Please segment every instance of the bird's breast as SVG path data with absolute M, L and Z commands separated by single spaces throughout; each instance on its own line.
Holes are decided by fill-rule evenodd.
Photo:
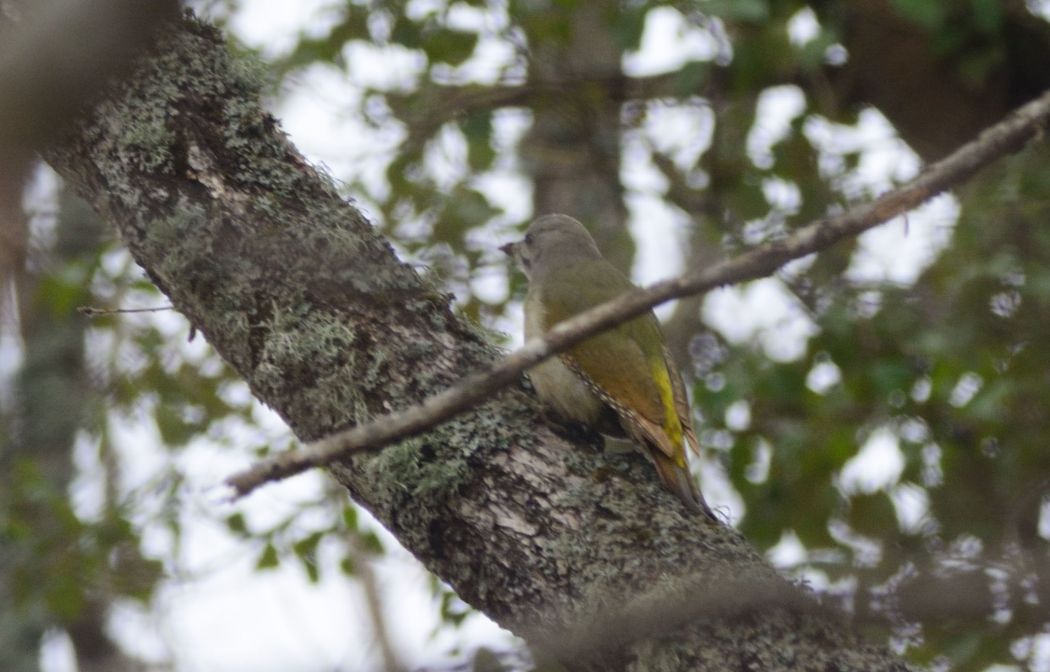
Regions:
M 538 365 L 529 371 L 528 375 L 541 400 L 552 408 L 564 418 L 594 426 L 601 419 L 605 404 L 578 375 L 569 368 L 556 356 Z M 530 339 L 541 336 L 546 332 L 545 317 L 541 299 L 535 291 L 530 291 L 525 301 L 525 339 Z
M 580 377 L 563 364 L 556 356 L 535 367 L 529 372 L 529 376 L 541 400 L 550 406 L 564 418 L 594 426 L 599 422 L 605 405 Z

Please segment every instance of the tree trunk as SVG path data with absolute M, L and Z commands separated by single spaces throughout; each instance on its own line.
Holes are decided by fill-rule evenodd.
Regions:
M 300 439 L 309 440 L 418 401 L 493 361 L 498 353 L 475 328 L 454 316 L 440 291 L 425 284 L 289 143 L 257 101 L 258 75 L 247 64 L 230 59 L 217 32 L 192 20 L 176 24 L 153 57 L 48 154 L 50 162 L 115 224 L 138 262 L 175 305 L 244 379 L 258 398 L 278 411 Z M 431 570 L 450 583 L 463 599 L 529 641 L 573 656 L 569 667 L 610 669 L 903 670 L 906 666 L 880 646 L 867 645 L 783 580 L 737 532 L 685 513 L 640 457 L 602 455 L 592 437 L 565 437 L 545 424 L 531 395 L 515 388 L 424 435 L 333 466 L 330 472 Z M 605 648 L 602 662 L 584 662 L 592 644 Z
M 566 213 L 585 222 L 605 256 L 624 273 L 630 274 L 635 245 L 626 225 L 627 216 L 620 176 L 620 103 L 625 80 L 621 67 L 623 52 L 610 28 L 619 3 L 598 0 L 583 4 L 568 13 L 561 7 L 537 7 L 525 22 L 530 48 L 530 82 L 537 91 L 556 91 L 535 101 L 533 125 L 522 140 L 520 149 L 525 167 L 534 182 L 533 203 L 534 214 Z M 569 37 L 551 29 L 551 22 L 565 22 Z
M 90 288 L 82 288 L 83 296 L 63 311 L 41 288 L 43 279 L 57 268 L 83 264 L 99 251 L 105 224 L 77 198 L 60 198 L 55 242 L 47 257 L 47 263 L 26 263 L 25 254 L 17 256 L 17 266 L 12 268 L 25 359 L 15 379 L 12 431 L 0 438 L 0 492 L 18 492 L 17 484 L 10 480 L 22 473 L 15 465 L 29 461 L 40 474 L 40 486 L 58 500 L 66 492 L 75 473 L 72 452 L 77 432 L 85 426 L 90 405 L 97 400 L 84 359 L 86 319 L 75 311 L 76 303 L 89 303 Z M 74 533 L 52 503 L 38 495 L 31 505 L 16 494 L 13 500 L 0 501 L 0 516 L 12 513 L 33 525 L 28 535 L 0 548 L 0 667 L 5 672 L 38 671 L 42 640 L 49 629 L 63 629 L 69 634 L 80 672 L 129 672 L 145 668 L 122 651 L 106 632 L 109 607 L 114 595 L 105 590 L 84 590 L 84 604 L 63 619 L 45 608 L 44 586 L 37 584 L 28 589 L 30 596 L 20 601 L 10 594 L 21 584 L 34 581 L 24 576 L 25 566 L 40 563 L 39 548 L 58 548 L 98 542 L 89 538 L 96 531 L 88 525 Z M 24 221 L 21 213 L 8 213 L 8 227 Z

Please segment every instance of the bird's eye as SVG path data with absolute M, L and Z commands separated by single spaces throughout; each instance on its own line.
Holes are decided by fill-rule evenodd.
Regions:
M 534 236 L 530 233 L 531 234 L 526 234 L 525 238 L 524 236 L 524 241 L 527 245 L 531 245 L 534 241 Z

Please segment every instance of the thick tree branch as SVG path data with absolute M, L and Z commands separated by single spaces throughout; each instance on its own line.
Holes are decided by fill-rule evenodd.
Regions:
M 857 235 L 908 211 L 936 195 L 960 183 L 991 162 L 1024 146 L 1031 139 L 1041 137 L 1050 120 L 1050 92 L 1022 107 L 943 160 L 933 164 L 908 183 L 867 204 L 840 215 L 817 221 L 782 239 L 763 244 L 735 258 L 626 294 L 556 326 L 544 339 L 534 339 L 485 372 L 471 375 L 455 386 L 429 398 L 422 404 L 319 440 L 303 450 L 276 455 L 226 480 L 241 496 L 262 484 L 334 462 L 354 452 L 376 449 L 397 440 L 412 436 L 474 406 L 515 381 L 527 369 L 593 334 L 623 322 L 662 302 L 681 297 L 695 295 L 723 286 L 770 275 L 787 262 L 822 250 L 844 238 Z

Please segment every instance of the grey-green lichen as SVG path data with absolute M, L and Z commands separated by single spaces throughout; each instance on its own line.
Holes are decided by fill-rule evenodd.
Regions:
M 468 469 L 466 461 L 461 455 L 448 454 L 452 451 L 433 449 L 435 445 L 457 445 L 448 441 L 451 433 L 448 427 L 392 445 L 364 461 L 364 471 L 371 477 L 400 485 L 408 495 L 423 498 L 431 502 L 441 502 L 456 494 L 465 481 Z
M 172 168 L 172 155 L 169 149 L 175 137 L 160 110 L 152 109 L 152 115 L 134 119 L 126 128 L 122 136 L 125 140 L 124 150 L 126 159 L 133 165 L 145 172 L 168 173 Z

